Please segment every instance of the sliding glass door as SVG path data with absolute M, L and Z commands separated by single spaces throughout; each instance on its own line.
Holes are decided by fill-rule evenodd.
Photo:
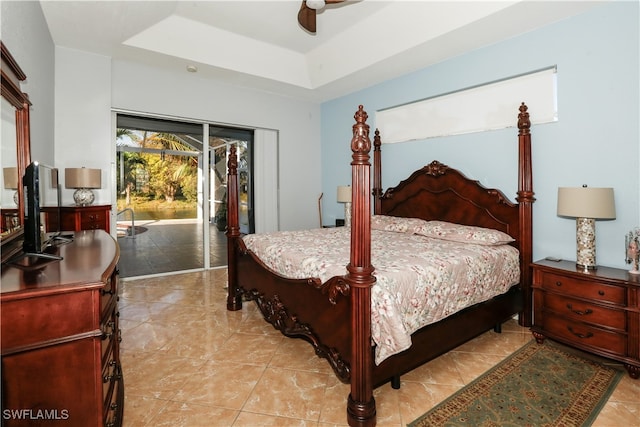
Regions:
M 117 114 L 117 218 L 118 239 L 121 251 L 120 272 L 122 277 L 144 276 L 177 271 L 226 266 L 226 168 L 230 146 L 235 145 L 240 155 L 239 159 L 242 195 L 241 210 L 242 232 L 253 232 L 252 157 L 253 131 L 249 130 L 122 114 Z M 208 156 L 203 155 L 203 130 L 209 128 Z M 204 168 L 206 158 L 209 166 Z
M 253 172 L 253 130 L 223 128 L 210 126 L 210 145 L 211 153 L 210 157 L 211 167 L 211 198 L 212 202 L 210 211 L 212 215 L 211 221 L 217 225 L 220 230 L 226 230 L 227 173 L 228 157 L 232 146 L 235 146 L 238 159 L 239 201 L 239 209 L 240 231 L 244 233 L 254 233 L 254 227 Z

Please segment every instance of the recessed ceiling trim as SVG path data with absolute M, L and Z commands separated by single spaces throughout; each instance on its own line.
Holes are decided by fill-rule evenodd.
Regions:
M 204 24 L 176 15 L 171 15 L 123 42 L 127 46 L 134 47 L 230 70 L 250 74 L 307 88 L 311 88 L 306 61 L 304 55 L 267 43 Z

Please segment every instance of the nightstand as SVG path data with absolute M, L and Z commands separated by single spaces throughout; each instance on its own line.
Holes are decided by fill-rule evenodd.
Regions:
M 633 379 L 640 378 L 640 277 L 633 275 L 622 269 L 603 267 L 585 272 L 572 261 L 559 261 L 541 260 L 532 264 L 533 274 L 534 323 L 531 329 L 537 342 L 542 343 L 545 338 L 550 338 L 591 353 L 622 362 Z
M 74 206 L 64 206 L 60 207 L 60 231 L 76 231 L 102 229 L 110 233 L 110 217 L 111 205 L 100 205 Z M 57 230 L 56 218 L 55 215 L 47 215 L 47 230 Z

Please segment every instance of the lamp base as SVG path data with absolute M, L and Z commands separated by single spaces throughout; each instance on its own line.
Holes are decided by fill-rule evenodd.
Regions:
M 589 218 L 576 218 L 576 244 L 577 250 L 576 265 L 580 268 L 585 270 L 596 270 L 597 268 L 596 264 L 595 225 L 595 219 Z
M 351 226 L 351 222 L 352 204 L 351 202 L 345 202 L 344 209 L 345 207 L 345 226 Z
M 92 204 L 95 200 L 95 196 L 93 192 L 89 189 L 83 188 L 79 188 L 74 192 L 73 197 L 75 202 L 77 206 L 87 206 Z

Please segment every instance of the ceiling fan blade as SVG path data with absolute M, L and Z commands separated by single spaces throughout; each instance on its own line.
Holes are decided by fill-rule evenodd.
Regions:
M 312 33 L 316 33 L 316 10 L 310 8 L 306 6 L 306 1 L 303 0 L 301 7 L 298 14 L 298 21 L 300 25 L 308 31 Z

